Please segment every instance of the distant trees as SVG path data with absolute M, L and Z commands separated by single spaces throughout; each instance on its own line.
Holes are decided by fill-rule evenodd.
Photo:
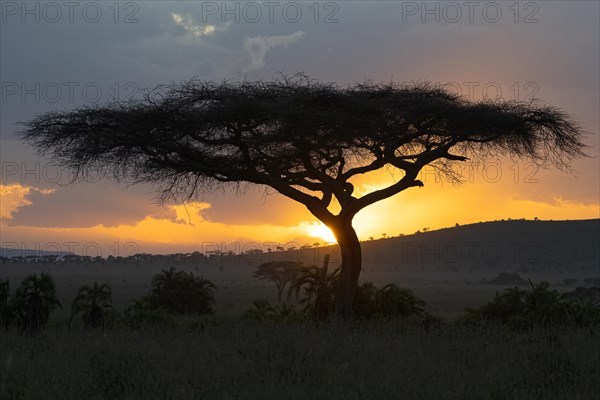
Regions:
M 283 294 L 285 287 L 293 281 L 303 265 L 301 262 L 285 261 L 274 261 L 272 262 L 267 262 L 259 265 L 256 271 L 253 275 L 254 278 L 270 281 L 274 283 L 278 292 L 278 302 L 281 303 Z
M 112 311 L 112 291 L 108 284 L 99 284 L 95 281 L 92 286 L 85 286 L 81 287 L 71 306 L 71 321 L 77 315 L 81 315 L 84 323 L 84 327 L 88 328 L 97 328 L 103 326 L 107 313 Z

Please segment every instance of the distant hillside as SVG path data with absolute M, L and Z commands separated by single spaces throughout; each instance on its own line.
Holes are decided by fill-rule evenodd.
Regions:
M 363 258 L 363 267 L 361 275 L 363 279 L 374 279 L 373 273 L 406 273 L 443 271 L 467 273 L 481 273 L 487 270 L 500 270 L 518 272 L 551 272 L 562 273 L 575 269 L 591 276 L 600 276 L 600 219 L 592 220 L 556 221 L 509 220 L 479 223 L 383 239 L 362 242 Z M 331 265 L 339 266 L 340 258 L 337 246 L 331 246 L 281 252 L 211 257 L 208 264 L 223 266 L 228 272 L 249 273 L 261 262 L 277 260 L 301 261 L 307 264 L 320 264 L 325 254 L 332 254 Z
M 567 269 L 576 264 L 597 272 L 600 267 L 600 219 L 592 220 L 560 221 L 539 221 L 513 220 L 479 223 L 385 239 L 363 242 L 363 263 L 366 267 L 389 266 L 403 268 L 427 267 L 436 266 L 467 270 L 491 268 L 522 270 L 556 270 Z

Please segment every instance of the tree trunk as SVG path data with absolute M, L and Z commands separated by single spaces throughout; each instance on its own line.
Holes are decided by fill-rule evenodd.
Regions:
M 345 221 L 335 226 L 331 227 L 338 242 L 340 248 L 342 260 L 340 275 L 335 302 L 335 317 L 343 319 L 351 318 L 353 313 L 352 306 L 354 297 L 358 284 L 362 261 L 361 246 L 351 221 Z

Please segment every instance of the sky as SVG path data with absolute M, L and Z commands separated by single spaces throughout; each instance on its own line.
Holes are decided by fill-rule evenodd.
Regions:
M 333 241 L 331 234 L 303 206 L 260 186 L 240 192 L 216 191 L 194 202 L 159 204 L 153 186 L 124 184 L 96 177 L 69 185 L 69 173 L 37 155 L 17 138 L 19 124 L 41 113 L 139 97 L 144 89 L 197 77 L 208 81 L 269 79 L 301 71 L 321 81 L 347 85 L 366 80 L 441 83 L 473 102 L 489 97 L 554 105 L 569 113 L 585 129 L 588 158 L 575 161 L 572 172 L 540 169 L 526 160 L 494 158 L 475 164 L 465 163 L 459 172 L 464 182 L 457 186 L 438 178 L 430 168 L 422 172 L 423 188 L 412 188 L 361 211 L 353 221 L 359 237 L 364 240 L 476 222 L 511 218 L 568 219 L 600 218 L 600 111 L 600 2 L 590 1 L 483 2 L 210 2 L 146 1 L 118 2 L 39 2 L 1 1 L 0 30 L 0 155 L 1 159 L 0 208 L 1 247 L 58 250 L 101 256 L 202 251 L 217 248 L 236 251 L 252 247 L 296 246 Z M 395 181 L 399 172 L 387 168 L 360 178 L 355 185 L 357 193 L 363 194 Z

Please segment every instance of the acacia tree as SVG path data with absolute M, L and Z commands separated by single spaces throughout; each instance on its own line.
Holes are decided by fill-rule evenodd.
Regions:
M 260 264 L 253 275 L 254 278 L 271 281 L 275 284 L 278 292 L 278 303 L 282 303 L 282 298 L 283 292 L 286 286 L 293 281 L 303 264 L 301 262 L 287 261 L 273 261 Z
M 366 82 L 343 87 L 335 84 L 316 81 L 302 74 L 270 81 L 210 82 L 197 79 L 148 91 L 142 100 L 79 108 L 73 111 L 45 113 L 27 122 L 21 134 L 25 141 L 61 165 L 72 170 L 74 178 L 85 178 L 92 171 L 121 180 L 156 183 L 162 200 L 184 196 L 192 198 L 222 185 L 246 183 L 266 186 L 302 204 L 334 232 L 341 251 L 342 267 L 336 298 L 336 316 L 349 317 L 361 267 L 361 247 L 352 223 L 353 217 L 365 207 L 412 187 L 424 186 L 418 178 L 421 169 L 429 164 L 452 179 L 452 164 L 485 154 L 525 157 L 541 165 L 553 165 L 561 169 L 569 168 L 572 159 L 584 155 L 581 129 L 567 114 L 554 107 L 530 103 L 490 101 L 470 102 L 440 87 L 427 84 L 406 85 Z M 387 187 L 358 196 L 351 182 L 353 178 L 385 167 L 395 168 L 401 172 L 399 180 Z

